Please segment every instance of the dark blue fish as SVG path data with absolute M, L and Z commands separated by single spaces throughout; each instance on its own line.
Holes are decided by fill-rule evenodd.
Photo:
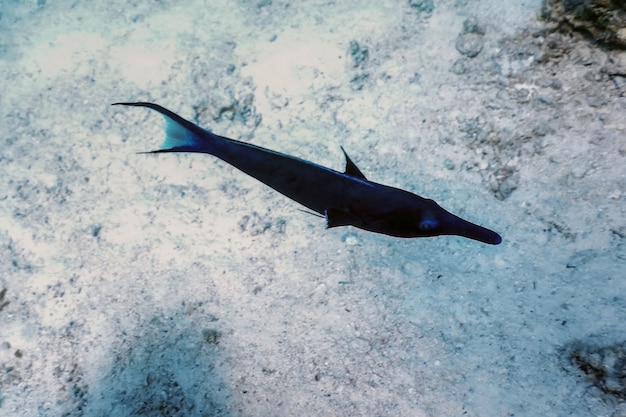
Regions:
M 343 150 L 346 160 L 346 168 L 344 174 L 302 159 L 217 135 L 186 120 L 166 109 L 153 103 L 138 102 L 134 103 L 114 103 L 118 105 L 145 107 L 158 111 L 166 119 L 166 138 L 161 149 L 146 153 L 186 152 L 205 153 L 214 155 L 267 185 L 284 195 L 325 217 L 328 228 L 350 225 L 362 229 L 391 236 L 407 238 L 446 235 L 457 235 L 490 244 L 499 244 L 502 240 L 501 236 L 493 231 L 462 219 L 448 212 L 431 199 L 426 199 L 409 192 L 369 181 Z

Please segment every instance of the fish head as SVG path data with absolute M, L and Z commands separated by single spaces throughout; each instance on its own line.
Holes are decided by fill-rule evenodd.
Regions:
M 501 243 L 502 239 L 499 234 L 491 230 L 461 218 L 447 211 L 434 201 L 430 199 L 424 199 L 420 198 L 419 204 L 416 204 L 414 210 L 415 215 L 414 225 L 411 231 L 414 237 L 426 237 L 444 235 L 456 235 L 486 243 L 495 245 Z
M 369 219 L 368 225 L 360 225 L 362 228 L 397 237 L 413 238 L 418 237 L 431 237 L 443 235 L 453 235 L 460 236 L 486 243 L 495 245 L 501 243 L 502 239 L 500 235 L 493 231 L 463 219 L 449 212 L 430 199 L 425 199 L 416 195 L 412 194 L 412 198 L 405 199 L 404 204 L 388 208 L 384 214 L 374 219 Z

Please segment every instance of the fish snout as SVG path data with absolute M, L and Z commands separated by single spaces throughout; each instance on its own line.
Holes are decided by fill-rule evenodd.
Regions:
M 456 235 L 489 244 L 496 245 L 502 243 L 502 237 L 494 231 L 468 221 L 451 214 L 449 215 L 451 216 L 444 221 L 443 234 Z

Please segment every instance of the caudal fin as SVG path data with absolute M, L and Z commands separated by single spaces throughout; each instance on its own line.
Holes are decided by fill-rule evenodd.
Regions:
M 213 138 L 218 139 L 213 134 L 188 121 L 171 111 L 163 107 L 153 103 L 143 102 L 119 102 L 112 105 L 120 105 L 142 107 L 146 107 L 156 111 L 162 115 L 166 122 L 166 137 L 160 149 L 143 153 L 182 152 L 188 152 L 211 153 Z

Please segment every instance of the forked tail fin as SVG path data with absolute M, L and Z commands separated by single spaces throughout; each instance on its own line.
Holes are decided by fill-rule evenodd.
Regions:
M 153 103 L 143 102 L 119 102 L 112 105 L 120 105 L 142 107 L 146 107 L 156 111 L 162 115 L 166 122 L 166 137 L 160 149 L 141 153 L 183 152 L 211 153 L 214 146 L 213 139 L 218 139 L 215 135 L 163 107 Z

